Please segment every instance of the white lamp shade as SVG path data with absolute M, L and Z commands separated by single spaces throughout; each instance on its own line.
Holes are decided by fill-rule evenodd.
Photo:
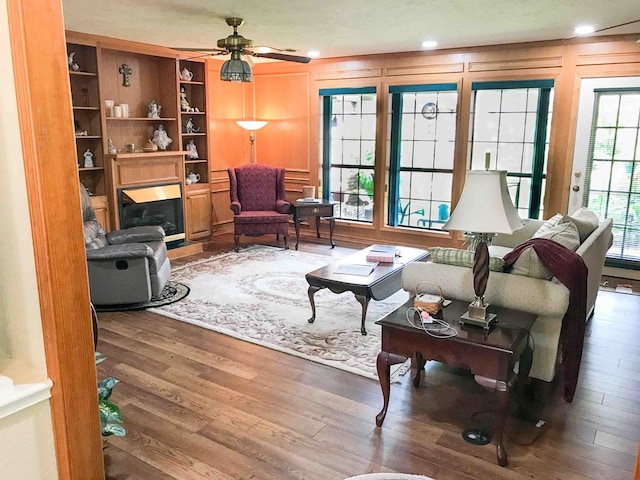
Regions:
M 509 194 L 506 181 L 506 171 L 488 170 L 469 170 L 466 175 L 466 179 L 462 195 L 449 219 L 442 228 L 447 231 L 454 230 L 476 233 L 496 233 L 509 234 L 524 227 L 523 222 L 514 206 Z
M 267 121 L 247 120 L 243 120 L 241 121 L 237 121 L 237 124 L 246 130 L 253 131 L 257 130 L 263 127 L 268 123 Z

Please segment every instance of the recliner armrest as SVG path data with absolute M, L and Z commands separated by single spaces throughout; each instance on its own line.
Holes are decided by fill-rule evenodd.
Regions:
M 165 240 L 165 232 L 163 228 L 159 226 L 140 226 L 109 232 L 106 234 L 107 240 L 110 245 L 115 245 L 129 243 L 137 243 L 159 241 Z
M 232 201 L 230 207 L 232 211 L 233 211 L 234 215 L 240 215 L 241 211 L 241 204 L 237 201 Z
M 127 243 L 125 244 L 109 245 L 102 248 L 86 250 L 86 256 L 88 261 L 97 260 L 118 260 L 142 258 L 151 258 L 153 255 L 153 249 L 144 243 Z

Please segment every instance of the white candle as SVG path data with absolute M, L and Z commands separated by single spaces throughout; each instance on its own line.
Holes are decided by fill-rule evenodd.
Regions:
M 490 151 L 486 151 L 485 156 L 485 170 L 489 170 L 490 168 Z

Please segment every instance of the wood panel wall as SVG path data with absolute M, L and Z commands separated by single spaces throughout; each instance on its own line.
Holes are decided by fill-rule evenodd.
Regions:
M 368 243 L 379 241 L 421 246 L 444 245 L 459 245 L 461 240 L 448 233 L 420 232 L 410 229 L 386 227 L 386 180 L 388 168 L 389 109 L 388 86 L 430 83 L 457 83 L 459 95 L 457 137 L 455 152 L 453 200 L 455 204 L 461 193 L 468 162 L 468 145 L 472 83 L 478 81 L 554 79 L 555 90 L 544 210 L 549 217 L 557 212 L 566 212 L 568 203 L 574 142 L 589 140 L 575 138 L 578 98 L 581 79 L 589 77 L 640 76 L 640 45 L 636 44 L 637 35 L 628 35 L 575 40 L 570 42 L 550 42 L 423 52 L 314 60 L 306 65 L 285 62 L 265 63 L 254 66 L 254 81 L 252 85 L 258 113 L 267 119 L 272 115 L 275 125 L 266 127 L 258 133 L 256 142 L 260 142 L 258 161 L 287 167 L 287 189 L 290 200 L 300 197 L 301 185 L 311 184 L 320 187 L 319 176 L 321 157 L 319 141 L 320 121 L 318 91 L 323 88 L 376 86 L 378 95 L 377 139 L 375 181 L 376 201 L 372 226 L 340 221 L 336 225 L 336 239 Z M 307 119 L 301 118 L 307 110 Z

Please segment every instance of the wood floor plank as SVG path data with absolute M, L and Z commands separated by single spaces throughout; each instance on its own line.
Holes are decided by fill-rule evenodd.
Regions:
M 417 390 L 407 376 L 392 386 L 389 408 L 383 427 L 375 427 L 375 415 L 382 406 L 382 394 L 377 382 L 171 319 L 148 311 L 99 313 L 98 349 L 108 358 L 97 367 L 99 378 L 110 374 L 120 380 L 111 398 L 122 406 L 127 437 L 110 439 L 105 454 L 107 480 L 231 479 L 274 480 L 341 480 L 348 476 L 372 472 L 401 472 L 423 474 L 438 480 L 470 480 L 480 478 L 514 480 L 622 480 L 632 477 L 640 434 L 640 347 L 639 296 L 600 291 L 593 318 L 588 324 L 578 389 L 573 403 L 567 405 L 556 382 L 547 404 L 535 404 L 535 413 L 547 423 L 539 433 L 531 423 L 510 417 L 505 432 L 505 445 L 511 457 L 508 468 L 497 466 L 494 445 L 477 446 L 466 443 L 460 435 L 464 428 L 489 422 L 496 402 L 492 394 L 476 384 L 467 371 L 429 362 Z M 172 261 L 173 268 L 233 249 L 233 237 L 225 234 L 206 246 L 204 253 Z M 354 249 L 301 241 L 299 250 L 328 255 L 328 261 L 351 254 Z

